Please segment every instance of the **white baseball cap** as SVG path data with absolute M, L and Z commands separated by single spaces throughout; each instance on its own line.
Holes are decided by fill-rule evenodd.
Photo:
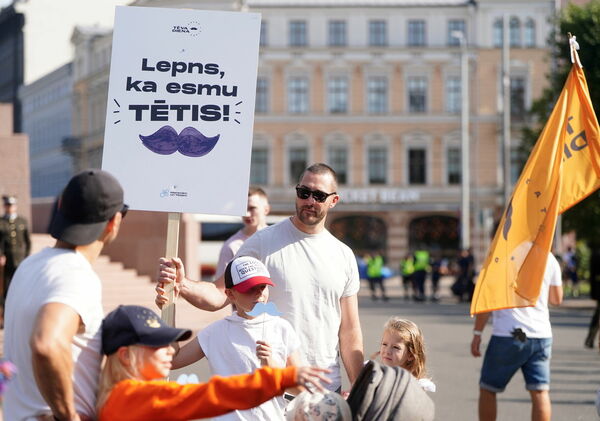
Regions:
M 271 281 L 269 272 L 265 266 L 260 260 L 247 256 L 241 256 L 231 261 L 227 266 L 225 270 L 225 288 L 233 288 L 238 291 L 244 293 L 256 285 L 265 285 L 263 284 L 274 286 L 274 283 Z

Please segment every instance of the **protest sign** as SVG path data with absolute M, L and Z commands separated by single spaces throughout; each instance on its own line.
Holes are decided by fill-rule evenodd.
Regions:
M 248 13 L 137 7 L 116 7 L 102 168 L 114 174 L 124 187 L 126 201 L 132 209 L 158 211 L 237 215 L 245 214 L 249 179 L 260 27 L 260 14 Z

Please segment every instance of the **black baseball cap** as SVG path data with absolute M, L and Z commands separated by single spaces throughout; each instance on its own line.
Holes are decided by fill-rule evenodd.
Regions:
M 102 322 L 102 350 L 105 355 L 110 355 L 117 351 L 121 346 L 138 345 L 144 345 L 152 347 L 162 347 L 174 342 L 188 339 L 192 334 L 191 330 L 171 327 L 167 326 L 156 313 L 146 307 L 130 305 L 121 305 L 108 314 Z
M 90 169 L 73 176 L 63 191 L 59 199 L 57 210 L 52 219 L 49 230 L 52 237 L 74 245 L 85 245 L 90 244 L 99 238 L 107 223 L 115 214 L 123 209 L 124 203 L 124 195 L 122 187 L 116 178 L 107 172 L 97 169 Z

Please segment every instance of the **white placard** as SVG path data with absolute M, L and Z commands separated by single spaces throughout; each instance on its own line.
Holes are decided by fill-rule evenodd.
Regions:
M 116 7 L 102 168 L 114 174 L 124 186 L 126 203 L 133 209 L 142 210 L 230 215 L 246 214 L 253 126 L 260 26 L 260 14 L 140 7 Z

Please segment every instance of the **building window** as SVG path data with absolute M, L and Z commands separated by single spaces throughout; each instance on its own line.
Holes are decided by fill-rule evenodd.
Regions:
M 408 28 L 408 34 L 407 38 L 409 46 L 424 46 L 426 43 L 426 39 L 425 20 L 409 20 L 407 30 Z
M 426 111 L 427 80 L 425 77 L 408 77 L 408 98 L 409 112 L 414 113 L 421 113 Z
M 449 147 L 447 150 L 447 184 L 461 184 L 461 152 L 460 148 L 456 147 Z
M 293 47 L 307 46 L 308 43 L 307 38 L 307 25 L 306 21 L 300 20 L 295 20 L 289 22 L 289 45 Z
M 493 45 L 498 48 L 502 47 L 503 43 L 503 21 L 500 17 L 494 21 L 493 28 Z
M 258 113 L 264 113 L 268 112 L 268 79 L 260 76 L 257 80 L 256 95 L 256 100 L 255 111 Z
M 387 46 L 387 28 L 386 21 L 382 20 L 370 20 L 369 23 L 369 46 Z
M 532 48 L 536 46 L 536 33 L 535 22 L 532 18 L 528 18 L 525 24 L 524 33 L 524 43 L 525 47 Z
M 449 46 L 459 46 L 460 42 L 459 38 L 453 36 L 452 33 L 456 31 L 462 33 L 466 41 L 466 25 L 464 19 L 452 19 L 448 21 L 447 32 L 447 42 Z
M 288 108 L 290 113 L 297 114 L 308 113 L 308 80 L 304 77 L 293 77 L 289 79 L 288 90 Z
M 268 25 L 267 21 L 261 21 L 260 31 L 259 44 L 261 46 L 267 46 L 268 44 Z
M 426 150 L 421 148 L 412 148 L 408 150 L 409 174 L 409 184 L 426 184 Z
M 331 20 L 328 25 L 329 31 L 328 33 L 329 37 L 328 42 L 329 46 L 346 46 L 347 42 L 346 35 L 346 22 L 341 20 Z
M 460 113 L 462 104 L 461 91 L 461 77 L 451 76 L 446 79 L 446 111 L 449 113 Z
M 368 180 L 369 184 L 387 184 L 387 150 L 385 146 L 370 146 L 368 149 Z
M 268 185 L 268 149 L 265 147 L 252 148 L 251 159 L 250 180 L 250 184 L 259 185 Z
M 331 77 L 328 81 L 328 107 L 330 113 L 346 113 L 348 106 L 348 81 L 347 77 Z
M 336 172 L 339 184 L 345 185 L 348 181 L 348 148 L 344 145 L 330 145 L 328 148 L 328 162 L 335 171 Z
M 515 77 L 510 77 L 510 95 L 511 117 L 517 120 L 522 120 L 524 116 L 526 109 L 525 95 L 526 93 L 526 82 L 524 77 Z
M 289 147 L 289 171 L 290 179 L 292 184 L 297 182 L 301 174 L 307 166 L 308 156 L 308 152 L 306 147 L 299 146 Z
M 510 37 L 510 47 L 521 47 L 521 27 L 519 19 L 516 17 L 511 17 L 509 25 L 510 27 L 509 35 Z
M 373 76 L 368 78 L 367 84 L 368 112 L 372 114 L 382 114 L 387 112 L 388 104 L 388 98 L 387 93 L 388 89 L 387 84 L 387 78 L 383 76 Z
M 517 147 L 515 148 L 511 148 L 510 152 L 511 160 L 510 168 L 511 182 L 514 185 L 518 180 L 520 176 L 525 163 L 527 157 L 523 157 L 521 150 Z

